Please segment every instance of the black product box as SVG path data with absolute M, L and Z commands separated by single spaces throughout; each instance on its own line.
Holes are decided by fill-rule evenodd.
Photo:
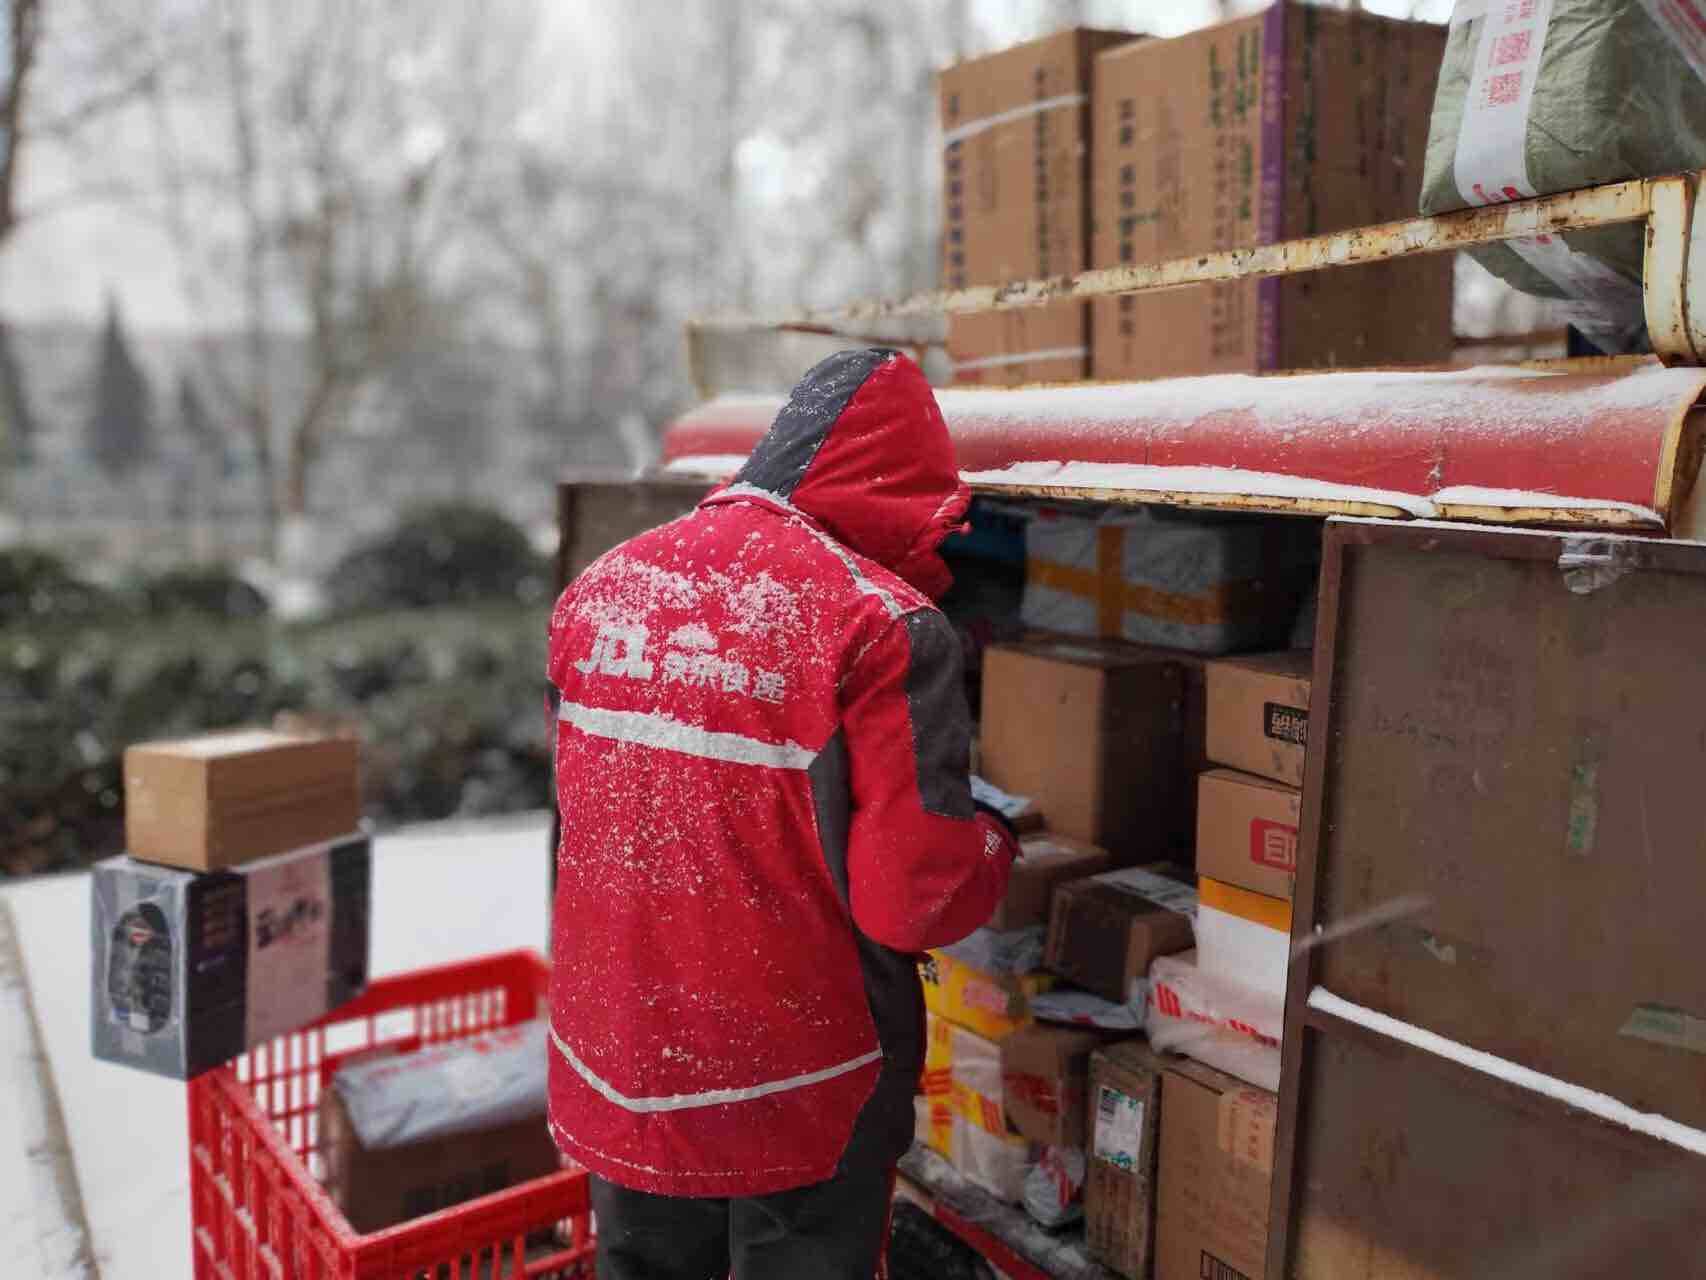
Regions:
M 92 880 L 92 1046 L 95 1057 L 184 1080 L 231 1060 L 250 1048 L 299 1029 L 362 992 L 368 976 L 372 840 L 363 832 L 217 872 L 197 873 L 146 863 L 121 855 L 95 865 Z

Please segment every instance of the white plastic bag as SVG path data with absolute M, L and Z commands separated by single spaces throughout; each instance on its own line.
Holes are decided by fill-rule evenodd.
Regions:
M 1082 1193 L 1087 1174 L 1087 1161 L 1084 1151 L 1074 1148 L 1045 1146 L 1036 1164 L 1027 1173 L 1024 1184 L 1024 1207 L 1033 1220 L 1047 1229 L 1058 1229 L 1083 1217 Z
M 1179 1052 L 1263 1089 L 1277 1091 L 1280 1077 L 1280 1046 L 1283 1024 L 1283 999 L 1199 970 L 1194 951 L 1175 956 L 1159 957 L 1151 964 L 1146 1029 L 1151 1045 L 1158 1050 Z

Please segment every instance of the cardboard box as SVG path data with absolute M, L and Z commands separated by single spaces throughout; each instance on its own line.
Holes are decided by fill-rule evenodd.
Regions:
M 1128 868 L 1061 885 L 1054 898 L 1044 964 L 1053 972 L 1106 999 L 1124 1003 L 1132 998 L 1135 981 L 1144 977 L 1153 958 L 1188 950 L 1193 944 L 1191 913 L 1197 896 L 1189 872 L 1161 863 L 1145 868 Z
M 1264 1280 L 1278 1097 L 1198 1063 L 1177 1059 L 1168 1065 L 1163 1079 L 1155 1269 L 1155 1280 L 1200 1280 L 1204 1275 L 1222 1280 Z
M 1160 1123 L 1162 1076 L 1167 1061 L 1139 1039 L 1114 1045 L 1093 1054 L 1090 1063 L 1090 1140 L 1085 1202 L 1087 1243 L 1092 1257 L 1130 1280 L 1147 1280 L 1153 1251 L 1158 1128 Z
M 1133 38 L 1129 33 L 1072 29 L 952 66 L 937 77 L 943 135 L 945 217 L 941 280 L 949 288 L 1076 273 L 1088 264 L 1089 230 L 1088 177 L 1091 66 L 1095 53 Z M 1083 303 L 1064 304 L 949 319 L 948 350 L 956 365 L 956 382 L 999 384 L 1082 379 L 1088 371 L 1088 311 Z
M 1068 837 L 1046 832 L 1021 838 L 1022 858 L 1013 864 L 1006 894 L 986 927 L 1002 931 L 1021 929 L 1048 923 L 1053 893 L 1058 885 L 1107 870 L 1110 859 L 1106 850 Z
M 955 386 L 1009 386 L 1084 380 L 1089 368 L 1089 306 L 1084 303 L 1071 302 L 949 317 L 946 350 L 953 365 Z
M 1203 773 L 1198 781 L 1197 871 L 1238 887 L 1289 901 L 1294 893 L 1302 797 L 1295 788 L 1232 770 L 1219 769 Z
M 1445 46 L 1446 28 L 1288 2 L 1178 38 L 1122 46 L 1099 54 L 1093 75 L 1093 268 L 1150 262 L 1316 234 L 1415 215 L 1434 89 Z M 1450 258 L 1423 258 L 1098 301 L 1092 307 L 1093 376 L 1108 379 L 1445 361 L 1452 355 Z
M 1200 970 L 1283 1000 L 1286 989 L 1291 941 L 1292 911 L 1290 900 L 1257 893 L 1203 875 L 1198 881 L 1198 909 L 1196 917 L 1197 963 Z
M 1288 638 L 1319 567 L 1319 535 L 1304 523 L 1261 521 L 1230 513 L 1163 512 L 1148 508 L 1089 513 L 1040 507 L 1026 521 L 1026 572 L 1020 615 L 1025 625 L 1057 634 L 1120 640 L 1203 655 L 1267 648 Z
M 1003 1107 L 1008 1125 L 1031 1141 L 1050 1145 L 1082 1148 L 1087 1144 L 1086 1107 L 1090 1056 L 1108 1037 L 1095 1032 L 1072 1027 L 1035 1023 L 1008 1036 L 1000 1045 Z
M 1148 653 L 1102 643 L 1071 640 L 1033 640 L 1014 645 L 990 646 L 985 655 L 981 724 L 984 775 L 999 788 L 1033 798 L 1055 832 L 1107 849 L 1113 865 L 1132 865 L 1168 852 L 1166 835 L 1176 828 L 1188 786 L 1181 750 L 1183 683 L 1179 668 Z
M 338 1070 L 319 1099 L 319 1146 L 326 1163 L 325 1189 L 358 1233 L 372 1232 L 558 1171 L 562 1163 L 546 1122 L 546 1047 L 542 1024 L 534 1022 L 416 1052 L 363 1057 Z
M 1207 664 L 1207 752 L 1211 761 L 1295 787 L 1303 785 L 1313 653 L 1305 649 L 1277 653 L 1216 660 Z
M 266 856 L 332 839 L 358 827 L 360 819 L 358 744 L 353 738 L 310 738 L 250 730 L 132 746 L 125 751 L 123 764 L 127 852 L 137 859 L 202 871 L 220 870 Z
M 147 864 L 122 855 L 97 863 L 92 875 L 92 1044 L 95 1057 L 182 1080 L 229 1061 L 257 1044 L 300 1028 L 363 991 L 368 977 L 371 849 L 367 835 L 357 835 L 247 864 L 240 869 L 202 874 Z
M 985 973 L 941 951 L 931 951 L 919 963 L 927 1011 L 989 1040 L 999 1040 L 1030 1022 L 1029 998 L 1056 985 L 1052 974 L 1038 973 L 1015 976 Z

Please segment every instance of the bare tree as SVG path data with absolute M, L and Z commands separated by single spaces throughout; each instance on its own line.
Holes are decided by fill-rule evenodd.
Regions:
M 302 526 L 309 512 L 315 467 L 357 396 L 405 352 L 417 349 L 422 328 L 450 313 L 469 281 L 478 197 L 511 150 L 534 6 L 526 0 L 445 7 L 400 0 L 303 0 L 289 5 L 201 0 L 194 6 L 196 59 L 153 98 L 153 181 L 182 266 L 185 295 L 213 312 L 234 315 L 243 337 L 239 351 L 209 340 L 201 349 L 209 381 L 243 425 L 253 450 L 275 546 L 282 525 Z M 282 388 L 275 350 L 284 333 L 301 333 L 307 356 L 301 387 Z
M 20 134 L 40 36 L 40 0 L 12 0 L 11 4 L 0 12 L 0 21 L 6 21 L 3 36 L 6 60 L 4 81 L 0 83 L 0 244 L 4 243 L 14 224 Z

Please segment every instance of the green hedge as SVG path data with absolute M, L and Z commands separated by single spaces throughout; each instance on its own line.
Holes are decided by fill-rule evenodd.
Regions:
M 268 724 L 284 712 L 357 727 L 362 735 L 367 812 L 381 824 L 544 807 L 550 802 L 543 720 L 545 607 L 507 604 L 406 610 L 290 627 L 260 619 L 218 621 L 174 611 L 161 618 L 0 627 L 0 875 L 81 866 L 122 846 L 121 752 L 129 743 L 239 725 Z

